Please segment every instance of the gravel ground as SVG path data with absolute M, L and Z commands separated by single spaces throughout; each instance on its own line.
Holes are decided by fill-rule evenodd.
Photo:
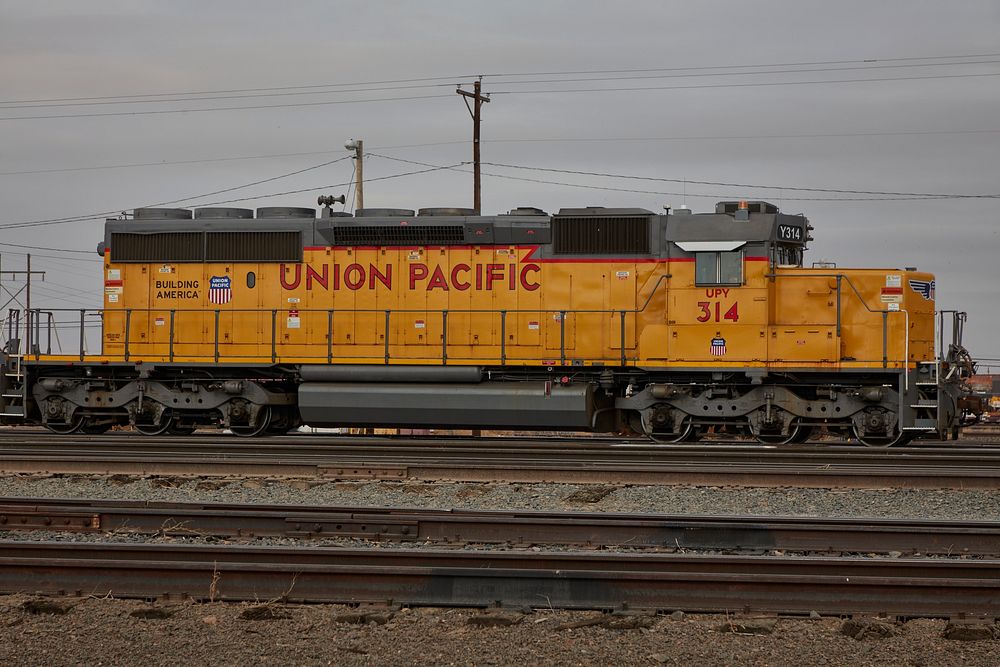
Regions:
M 150 605 L 138 600 L 0 597 L 0 665 L 247 665 L 497 665 L 520 664 L 575 665 L 878 665 L 992 667 L 998 664 L 1000 633 L 994 624 L 977 628 L 977 641 L 953 641 L 947 621 L 922 619 L 901 623 L 831 619 L 748 619 L 719 616 L 616 617 L 584 612 L 521 613 L 449 609 L 377 610 L 327 605 L 305 606 L 210 604 Z M 0 496 L 382 507 L 566 510 L 692 514 L 739 514 L 1000 520 L 1000 491 L 846 490 L 590 485 L 429 483 L 414 480 L 318 483 L 314 480 L 196 480 L 166 477 L 155 478 L 15 475 L 0 478 Z
M 56 600 L 12 596 L 0 597 L 0 663 L 19 666 L 86 665 L 316 665 L 680 665 L 687 667 L 706 665 L 875 665 L 995 667 L 1000 649 L 996 626 L 980 626 L 978 642 L 945 639 L 952 631 L 944 620 L 915 620 L 903 623 L 873 620 L 743 618 L 713 615 L 611 616 L 580 612 L 514 612 L 442 609 L 354 609 L 338 606 L 304 606 L 213 604 L 156 605 L 112 599 Z
M 850 516 L 880 518 L 904 518 L 1000 520 L 1000 492 L 985 490 L 840 490 L 773 488 L 655 486 L 607 486 L 554 484 L 464 483 L 431 483 L 419 481 L 391 481 L 318 483 L 314 480 L 197 480 L 163 477 L 159 478 L 55 476 L 39 478 L 32 476 L 0 476 L 0 496 L 25 497 L 116 499 L 189 502 L 218 502 L 252 504 L 308 504 L 332 506 L 357 506 L 488 510 L 521 509 L 559 511 L 643 512 L 648 513 L 728 515 L 749 513 L 767 516 Z

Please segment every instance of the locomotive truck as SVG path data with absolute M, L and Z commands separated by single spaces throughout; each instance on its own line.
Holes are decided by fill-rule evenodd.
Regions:
M 103 260 L 103 309 L 11 311 L 4 352 L 0 421 L 42 424 L 55 433 L 99 433 L 126 423 L 144 434 L 182 434 L 215 426 L 245 436 L 285 432 L 298 426 L 528 429 L 640 433 L 665 443 L 691 440 L 708 431 L 742 432 L 766 443 L 802 442 L 820 428 L 849 434 L 867 446 L 892 446 L 919 437 L 947 437 L 962 415 L 972 363 L 960 342 L 965 313 L 935 311 L 935 276 L 913 269 L 848 268 L 802 262 L 813 228 L 804 215 L 790 215 L 763 201 L 724 201 L 711 212 L 594 207 L 563 209 L 552 215 L 532 207 L 484 217 L 469 209 L 359 209 L 353 214 L 334 211 L 321 208 L 264 208 L 136 209 L 131 218 L 107 220 L 98 250 Z M 51 353 L 51 335 L 79 327 L 79 351 Z M 100 343 L 87 343 L 89 327 L 100 329 Z

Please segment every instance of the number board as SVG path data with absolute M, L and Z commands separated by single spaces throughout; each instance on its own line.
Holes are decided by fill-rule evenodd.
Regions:
M 801 242 L 802 240 L 802 228 L 798 226 L 787 225 L 779 224 L 777 229 L 778 233 L 778 240 L 787 240 Z

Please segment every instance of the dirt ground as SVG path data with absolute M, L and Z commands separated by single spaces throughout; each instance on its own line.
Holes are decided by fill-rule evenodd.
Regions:
M 344 606 L 210 603 L 152 604 L 131 600 L 42 598 L 17 595 L 0 597 L 0 664 L 24 666 L 99 665 L 380 665 L 762 665 L 940 666 L 993 667 L 1000 661 L 1000 634 L 993 624 L 973 627 L 974 640 L 945 639 L 955 630 L 944 620 L 895 621 L 722 616 L 718 615 L 617 616 L 588 612 L 515 612 L 494 610 L 349 608 Z

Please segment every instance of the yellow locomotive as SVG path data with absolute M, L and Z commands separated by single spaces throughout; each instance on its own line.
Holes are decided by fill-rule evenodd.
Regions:
M 132 219 L 108 220 L 102 245 L 104 289 L 100 354 L 44 355 L 39 346 L 46 323 L 62 317 L 49 311 L 28 313 L 26 330 L 7 350 L 6 418 L 38 421 L 58 432 L 98 432 L 128 422 L 144 433 L 183 433 L 213 424 L 243 436 L 286 431 L 298 425 L 502 428 L 640 432 L 671 443 L 695 438 L 709 428 L 747 432 L 767 443 L 802 442 L 819 426 L 852 432 L 865 445 L 892 445 L 919 436 L 944 436 L 958 421 L 969 364 L 959 337 L 964 314 L 951 313 L 957 338 L 936 353 L 934 275 L 912 269 L 846 269 L 802 264 L 812 228 L 804 216 L 784 214 L 767 202 L 720 202 L 713 213 L 593 207 L 561 210 L 553 215 L 528 207 L 489 217 L 464 209 L 359 209 L 355 215 L 295 208 L 236 209 L 137 209 Z

